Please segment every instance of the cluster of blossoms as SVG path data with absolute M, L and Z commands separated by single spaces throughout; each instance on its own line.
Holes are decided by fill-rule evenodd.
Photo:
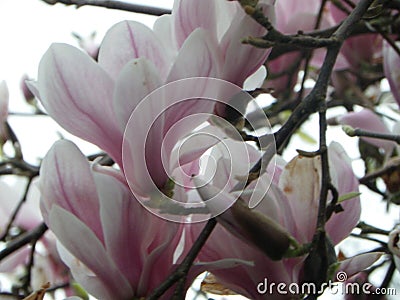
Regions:
M 226 288 L 252 299 L 285 299 L 285 295 L 262 295 L 256 286 L 266 278 L 271 282 L 300 283 L 308 280 L 307 255 L 313 242 L 318 222 L 323 172 L 320 156 L 308 157 L 300 154 L 287 163 L 279 154 L 266 161 L 258 177 L 247 182 L 253 166 L 265 156 L 267 145 L 257 147 L 242 140 L 231 131 L 243 129 L 239 124 L 222 126 L 220 120 L 229 119 L 232 106 L 244 114 L 248 105 L 247 97 L 238 104 L 232 100 L 245 88 L 270 88 L 275 98 L 292 98 L 304 53 L 293 51 L 274 59 L 269 58 L 271 51 L 243 44 L 243 38 L 264 36 L 268 31 L 248 15 L 237 1 L 213 0 L 176 0 L 171 14 L 157 18 L 153 30 L 135 21 L 124 21 L 110 28 L 98 49 L 91 51 L 93 57 L 68 44 L 52 44 L 40 62 L 37 81 L 28 83 L 30 89 L 51 117 L 67 131 L 99 147 L 113 162 L 112 166 L 103 166 L 99 161 L 89 162 L 76 145 L 66 140 L 57 141 L 42 161 L 39 181 L 41 213 L 44 221 L 56 238 L 49 234 L 44 241 L 46 252 L 63 270 L 51 268 L 52 273 L 45 278 L 56 281 L 66 276 L 64 263 L 69 269 L 74 279 L 90 294 L 99 299 L 141 299 L 147 297 L 176 270 L 197 239 L 204 225 L 201 221 L 215 215 L 218 224 L 202 248 L 186 276 L 185 289 L 189 288 L 195 277 L 209 270 Z M 331 80 L 337 94 L 346 97 L 355 92 L 356 74 L 365 72 L 364 66 L 383 56 L 385 72 L 395 99 L 399 104 L 399 73 L 400 57 L 378 34 L 366 34 L 347 39 L 337 60 Z M 350 159 L 341 145 L 334 141 L 328 148 L 331 184 L 337 192 L 336 198 L 349 198 L 335 206 L 324 227 L 332 250 L 353 231 L 360 219 L 359 181 L 353 172 Z M 297 2 L 286 0 L 260 0 L 256 6 L 281 33 L 290 34 L 338 25 L 347 15 L 330 2 L 322 12 L 320 1 Z M 381 133 L 391 133 L 379 117 L 369 109 L 339 116 L 334 122 Z M 372 252 L 336 262 L 336 254 L 330 252 L 332 265 L 331 280 L 340 270 L 351 276 L 367 268 L 381 257 L 382 253 Z M 388 160 L 396 150 L 396 143 L 366 138 L 365 142 L 379 148 Z M 323 50 L 316 50 L 308 55 L 310 65 L 318 67 L 322 65 Z M 188 209 L 188 213 L 180 213 L 164 203 L 171 198 Z M 390 249 L 399 256 L 398 233 L 395 229 L 391 235 Z M 28 248 L 12 260 L 13 266 L 27 260 Z M 32 224 L 17 224 L 28 231 L 42 221 L 39 216 Z M 204 163 L 204 153 L 212 153 L 214 164 Z M 160 298 L 171 299 L 175 290 L 172 286 Z M 7 116 L 1 116 L 0 134 L 2 138 Z M 0 84 L 0 100 L 8 97 Z M 328 197 L 328 205 L 336 199 L 331 193 Z M 293 256 L 297 250 L 305 248 L 305 252 Z M 269 71 L 265 81 L 264 63 Z M 250 205 L 257 199 L 257 206 Z

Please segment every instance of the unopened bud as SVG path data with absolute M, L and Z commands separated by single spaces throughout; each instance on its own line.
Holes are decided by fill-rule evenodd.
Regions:
M 81 48 L 94 59 L 97 61 L 98 56 L 99 52 L 99 45 L 95 42 L 96 32 L 92 32 L 89 36 L 85 37 L 73 32 L 72 34 L 77 40 Z
M 246 237 L 251 243 L 264 252 L 267 256 L 273 260 L 281 260 L 290 247 L 291 241 L 289 233 L 279 224 L 274 220 L 268 217 L 256 210 L 250 209 L 242 199 L 238 199 L 233 205 L 230 210 L 234 218 L 243 231 Z
M 355 136 L 355 129 L 352 127 L 348 125 L 344 125 L 343 124 L 342 129 L 348 136 L 353 137 Z
M 223 211 L 223 213 L 217 216 L 217 220 L 225 229 L 244 242 L 259 249 L 268 256 L 271 260 L 279 260 L 283 258 L 288 251 L 291 245 L 292 239 L 291 235 L 279 224 L 274 220 L 258 211 L 254 209 L 250 209 L 245 201 L 221 190 L 195 176 L 194 181 L 200 196 L 207 206 L 212 214 L 216 214 L 216 212 Z M 218 202 L 210 203 L 210 199 L 218 197 Z M 223 207 L 231 207 L 224 211 Z
M 25 100 L 28 104 L 33 105 L 35 101 L 35 97 L 28 87 L 26 82 L 30 80 L 32 80 L 25 74 L 24 74 L 21 79 L 20 84 L 20 88 L 23 94 Z

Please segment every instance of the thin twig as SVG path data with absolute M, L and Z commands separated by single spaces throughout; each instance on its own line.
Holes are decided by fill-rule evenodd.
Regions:
M 9 233 L 10 229 L 11 229 L 12 225 L 16 218 L 22 206 L 26 201 L 29 190 L 30 187 L 33 179 L 33 177 L 29 177 L 27 185 L 26 185 L 23 197 L 21 199 L 18 204 L 9 220 L 3 235 L 0 239 L 1 240 L 5 240 L 5 239 Z
M 326 110 L 327 108 L 325 100 L 321 104 L 319 115 L 320 123 L 319 121 L 320 131 L 320 144 L 319 148 L 321 160 L 321 183 L 320 198 L 318 210 L 317 230 L 325 230 L 326 217 L 327 203 L 328 195 L 331 184 L 331 179 L 329 169 L 329 161 L 327 148 L 326 133 L 327 129 Z
M 0 261 L 9 255 L 26 245 L 32 242 L 32 241 L 39 240 L 44 234 L 47 231 L 48 227 L 43 223 L 30 231 L 24 233 L 14 239 L 6 244 L 6 248 L 0 251 Z
M 78 8 L 85 6 L 93 6 L 102 7 L 110 9 L 114 9 L 126 11 L 130 12 L 139 13 L 150 15 L 159 16 L 166 14 L 170 14 L 172 10 L 168 9 L 162 8 L 136 4 L 115 0 L 56 0 L 41 0 L 48 4 L 53 5 L 57 3 L 61 3 L 67 5 L 74 5 Z
M 277 150 L 291 134 L 296 130 L 303 120 L 307 119 L 309 115 L 317 111 L 320 102 L 325 101 L 325 97 L 330 77 L 337 57 L 339 53 L 341 44 L 329 47 L 316 83 L 314 87 L 310 93 L 293 112 L 286 123 L 275 133 L 276 145 L 277 143 Z M 343 41 L 350 33 L 353 25 L 359 21 L 367 10 L 369 6 L 374 0 L 365 0 L 360 2 L 352 12 L 343 22 L 334 34 L 338 40 Z
M 151 293 L 147 300 L 155 300 L 165 293 L 168 289 L 182 278 L 186 277 L 189 270 L 198 254 L 212 232 L 218 222 L 212 217 L 207 223 L 194 243 L 191 248 L 182 262 L 172 274 Z
M 344 129 L 345 133 L 351 137 L 356 137 L 354 136 L 361 137 L 365 137 L 378 139 L 391 141 L 395 142 L 400 145 L 400 135 L 386 134 L 375 132 L 366 131 L 362 129 L 358 128 L 354 128 L 347 126 L 343 126 L 343 131 Z
M 30 294 L 32 291 L 31 287 L 32 269 L 34 265 L 35 261 L 35 252 L 36 248 L 37 240 L 33 240 L 31 243 L 31 247 L 30 252 L 29 261 L 26 267 L 26 274 L 23 279 L 23 283 L 21 288 L 26 296 Z
M 2 171 L 2 169 L 7 169 L 11 167 L 21 171 L 21 172 L 28 173 L 28 176 L 33 177 L 39 175 L 39 171 L 40 167 L 32 165 L 23 160 L 19 159 L 10 159 L 0 163 L 0 171 Z M 17 170 L 12 170 L 14 171 L 10 174 L 21 174 L 15 171 Z
M 392 260 L 389 267 L 384 279 L 383 280 L 380 287 L 380 290 L 386 290 L 388 287 L 393 277 L 394 273 L 396 270 L 396 265 L 394 261 Z
M 384 230 L 368 224 L 364 222 L 361 222 L 356 226 L 361 229 L 361 234 L 380 234 L 386 236 L 388 236 L 390 232 L 386 230 Z

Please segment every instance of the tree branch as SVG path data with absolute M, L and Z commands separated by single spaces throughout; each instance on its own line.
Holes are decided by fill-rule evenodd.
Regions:
M 369 6 L 374 0 L 365 0 L 360 2 L 352 12 L 343 22 L 335 32 L 333 35 L 341 42 L 338 45 L 336 44 L 329 47 L 316 83 L 314 87 L 310 93 L 293 112 L 286 123 L 275 133 L 276 145 L 277 143 L 277 150 L 291 134 L 297 129 L 299 124 L 301 124 L 303 120 L 307 119 L 309 115 L 316 112 L 319 107 L 319 103 L 325 100 L 328 84 L 332 71 L 341 47 L 341 44 L 344 40 L 351 32 L 352 26 L 360 20 L 365 12 L 367 11 Z
M 189 270 L 198 254 L 212 232 L 218 222 L 212 217 L 207 223 L 182 262 L 172 274 L 151 293 L 147 300 L 154 300 L 158 299 L 162 295 L 173 285 L 181 279 L 186 277 Z
M 110 9 L 114 9 L 126 11 L 130 12 L 139 13 L 156 16 L 160 16 L 164 14 L 170 14 L 172 10 L 162 8 L 149 6 L 130 3 L 125 2 L 116 0 L 41 0 L 48 4 L 53 5 L 57 3 L 61 3 L 67 5 L 74 5 L 78 8 L 85 6 L 93 6 L 102 7 Z
M 8 243 L 7 242 L 6 248 L 0 251 L 0 261 L 9 255 L 26 245 L 36 240 L 36 241 L 40 239 L 47 230 L 49 228 L 45 225 L 47 224 L 42 223 L 32 230 L 24 233 L 19 236 Z

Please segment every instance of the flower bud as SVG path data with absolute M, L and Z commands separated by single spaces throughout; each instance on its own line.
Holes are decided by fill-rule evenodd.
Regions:
M 34 95 L 28 87 L 27 83 L 26 82 L 30 80 L 31 80 L 28 76 L 27 74 L 24 74 L 21 79 L 20 84 L 20 88 L 23 94 L 25 100 L 28 104 L 33 105 L 35 100 L 35 96 Z
M 8 132 L 6 124 L 8 116 L 9 95 L 8 89 L 7 85 L 5 81 L 1 81 L 0 84 L 0 142 L 2 146 L 7 140 L 8 138 Z

